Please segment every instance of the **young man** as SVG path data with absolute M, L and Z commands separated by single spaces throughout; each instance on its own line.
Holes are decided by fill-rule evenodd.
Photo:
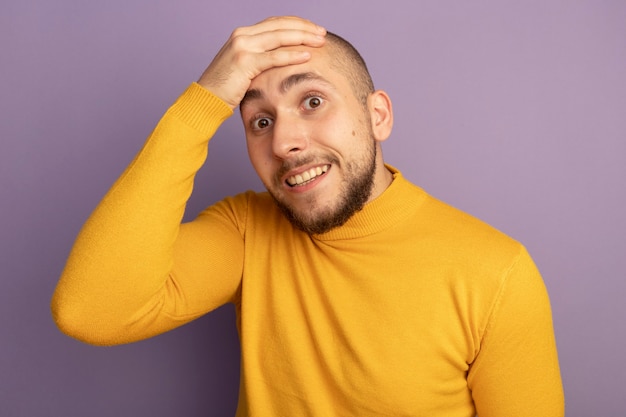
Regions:
M 375 91 L 360 55 L 347 42 L 306 20 L 285 16 L 236 30 L 198 81 L 188 88 L 161 120 L 139 154 L 95 210 L 78 237 L 53 298 L 53 315 L 63 332 L 91 344 L 120 344 L 143 339 L 182 325 L 229 301 L 236 305 L 242 350 L 242 375 L 238 416 L 475 416 L 563 416 L 563 397 L 549 303 L 543 281 L 523 246 L 481 222 L 434 199 L 383 162 L 380 143 L 389 137 L 393 122 L 390 98 L 382 91 Z M 180 224 L 196 171 L 204 162 L 210 137 L 236 106 L 240 106 L 250 159 L 269 193 L 248 192 L 226 199 L 206 209 L 194 222 Z

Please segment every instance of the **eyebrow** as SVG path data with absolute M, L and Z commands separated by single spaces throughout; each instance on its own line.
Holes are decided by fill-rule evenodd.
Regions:
M 304 82 L 311 81 L 318 81 L 330 87 L 334 86 L 323 77 L 317 74 L 310 72 L 306 72 L 304 73 L 299 73 L 293 74 L 281 81 L 279 88 L 280 93 L 283 94 L 287 93 L 293 87 Z M 257 89 L 248 89 L 240 103 L 240 109 L 246 102 L 261 99 L 265 96 L 262 91 Z

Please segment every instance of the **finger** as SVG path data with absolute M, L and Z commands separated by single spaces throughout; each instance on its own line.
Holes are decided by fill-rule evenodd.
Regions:
M 270 32 L 265 32 L 252 36 L 243 36 L 234 41 L 242 42 L 238 47 L 259 52 L 271 51 L 282 47 L 303 45 L 313 47 L 320 47 L 324 45 L 325 41 L 325 37 L 321 34 L 298 30 L 288 29 L 283 29 Z
M 312 57 L 309 51 L 287 50 L 278 49 L 258 56 L 256 69 L 257 73 L 253 75 L 256 76 L 262 72 L 275 67 L 281 67 L 291 65 L 295 65 L 303 63 L 307 61 Z
M 281 17 L 270 17 L 254 25 L 236 29 L 232 34 L 249 35 L 247 36 L 284 29 L 298 30 L 325 35 L 326 31 L 322 26 L 316 24 L 309 20 L 294 16 L 283 16 Z

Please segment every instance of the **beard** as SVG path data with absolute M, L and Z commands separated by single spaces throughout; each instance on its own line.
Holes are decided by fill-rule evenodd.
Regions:
M 348 163 L 345 168 L 347 175 L 341 183 L 339 193 L 333 206 L 322 207 L 306 212 L 298 211 L 277 195 L 268 187 L 268 191 L 283 214 L 295 227 L 308 234 L 323 234 L 346 223 L 354 214 L 361 210 L 369 199 L 373 188 L 376 169 L 376 148 L 374 139 L 372 137 L 371 145 L 366 154 L 365 160 L 360 163 Z M 316 202 L 310 201 L 312 208 Z

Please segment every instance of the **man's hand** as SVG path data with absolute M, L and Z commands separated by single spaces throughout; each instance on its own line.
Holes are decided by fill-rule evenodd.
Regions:
M 262 72 L 271 68 L 303 63 L 310 59 L 310 53 L 303 50 L 284 50 L 283 47 L 300 45 L 312 47 L 321 47 L 324 43 L 325 29 L 307 20 L 296 17 L 278 17 L 267 19 L 254 25 L 235 29 L 228 40 L 199 79 L 198 83 L 226 102 L 233 109 L 239 105 L 253 79 Z

